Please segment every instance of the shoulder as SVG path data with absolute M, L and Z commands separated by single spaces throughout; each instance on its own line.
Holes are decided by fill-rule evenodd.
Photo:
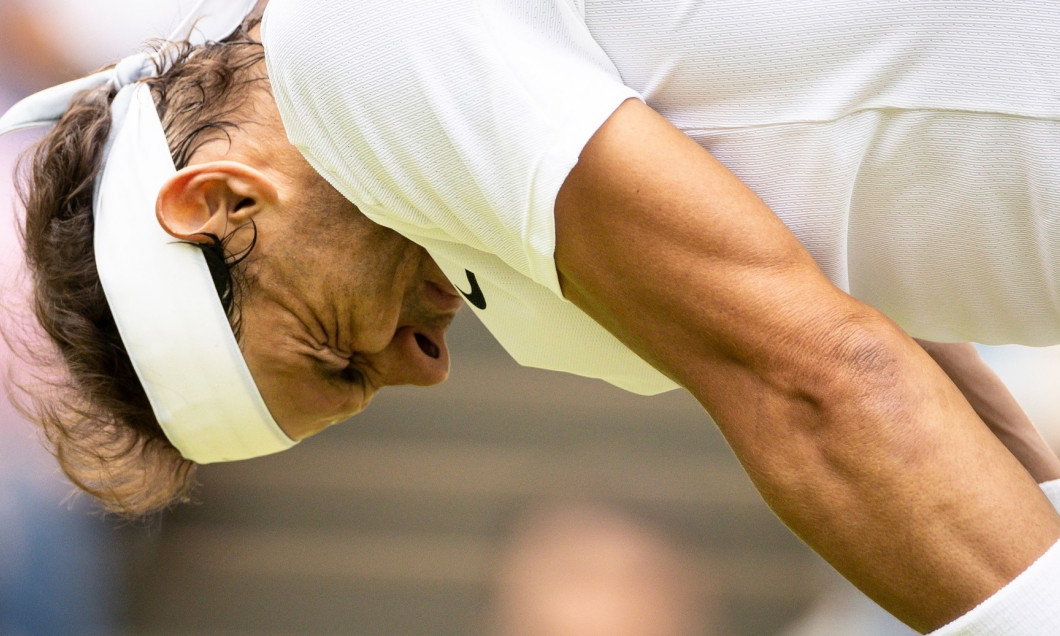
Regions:
M 497 255 L 518 272 L 559 293 L 552 261 L 554 196 L 590 136 L 624 100 L 639 96 L 626 85 L 586 27 L 579 7 L 568 0 L 415 0 L 378 7 L 362 1 L 331 3 L 326 0 L 273 0 L 262 29 L 273 92 L 288 135 L 312 165 L 369 217 L 417 242 L 439 237 Z
M 309 65 L 318 65 L 317 71 L 328 73 L 339 61 L 370 75 L 375 68 L 403 63 L 436 65 L 448 61 L 458 52 L 462 63 L 475 62 L 474 53 L 486 49 L 495 53 L 517 47 L 525 53 L 542 46 L 583 47 L 591 38 L 587 29 L 581 0 L 408 0 L 398 3 L 383 3 L 358 0 L 337 3 L 326 0 L 270 0 L 263 21 L 263 40 L 271 63 L 305 69 Z M 319 68 L 319 63 L 329 61 L 328 68 Z

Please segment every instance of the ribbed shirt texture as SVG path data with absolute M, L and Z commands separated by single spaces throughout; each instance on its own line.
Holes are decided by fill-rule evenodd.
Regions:
M 933 340 L 1040 345 L 1060 343 L 1060 1 L 1047 0 L 403 0 L 399 2 L 271 0 L 263 31 L 271 82 L 289 137 L 315 168 L 371 218 L 425 246 L 457 287 L 473 292 L 478 316 L 518 362 L 600 378 L 631 390 L 650 394 L 674 386 L 561 297 L 553 262 L 555 197 L 587 140 L 625 99 L 641 98 L 721 160 L 771 206 L 836 285 L 886 313 L 914 336 Z M 1060 543 L 1013 582 L 974 610 L 937 632 L 938 636 L 1038 636 L 1060 632 Z M 1045 488 L 1057 502 L 1057 483 Z
M 518 361 L 602 378 L 647 393 L 671 386 L 561 298 L 553 264 L 555 195 L 587 140 L 625 98 L 641 98 L 715 155 L 773 208 L 836 285 L 887 314 L 914 336 L 933 340 L 1040 345 L 1060 343 L 1060 4 L 1054 0 L 709 0 L 409 0 L 393 3 L 272 0 L 263 33 L 272 83 L 289 136 L 316 168 L 370 217 L 424 245 L 461 290 L 472 271 L 490 305 L 478 315 Z

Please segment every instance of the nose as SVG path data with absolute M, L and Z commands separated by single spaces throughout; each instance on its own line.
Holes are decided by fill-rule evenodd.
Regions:
M 450 363 L 449 353 L 446 345 L 444 329 L 424 329 L 405 326 L 397 329 L 388 345 L 378 352 L 363 356 L 376 375 L 375 380 L 378 386 L 414 385 L 419 386 L 428 386 L 437 384 L 447 379 Z

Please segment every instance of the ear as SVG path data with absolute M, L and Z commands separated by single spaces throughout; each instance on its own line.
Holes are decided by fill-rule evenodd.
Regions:
M 258 214 L 275 206 L 278 200 L 277 187 L 267 175 L 243 163 L 225 160 L 191 165 L 177 172 L 161 188 L 156 203 L 156 215 L 160 224 L 170 235 L 187 242 L 210 243 L 209 234 L 223 238 Z

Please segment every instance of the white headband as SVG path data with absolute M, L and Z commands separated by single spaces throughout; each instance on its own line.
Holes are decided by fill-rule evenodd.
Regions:
M 155 204 L 162 185 L 177 171 L 149 87 L 136 81 L 155 75 L 156 56 L 142 53 L 128 57 L 112 69 L 48 89 L 19 102 L 0 118 L 0 135 L 19 129 L 57 123 L 78 92 L 108 84 L 120 90 L 111 104 L 112 125 L 96 184 L 94 204 L 94 252 L 100 280 L 127 352 L 165 435 L 184 457 L 201 464 L 251 458 L 282 451 L 296 444 L 278 427 L 260 395 L 239 348 L 215 288 L 201 248 L 174 239 L 161 228 L 155 214 Z M 196 45 L 225 38 L 239 26 L 258 0 L 200 0 L 169 41 L 187 38 Z

